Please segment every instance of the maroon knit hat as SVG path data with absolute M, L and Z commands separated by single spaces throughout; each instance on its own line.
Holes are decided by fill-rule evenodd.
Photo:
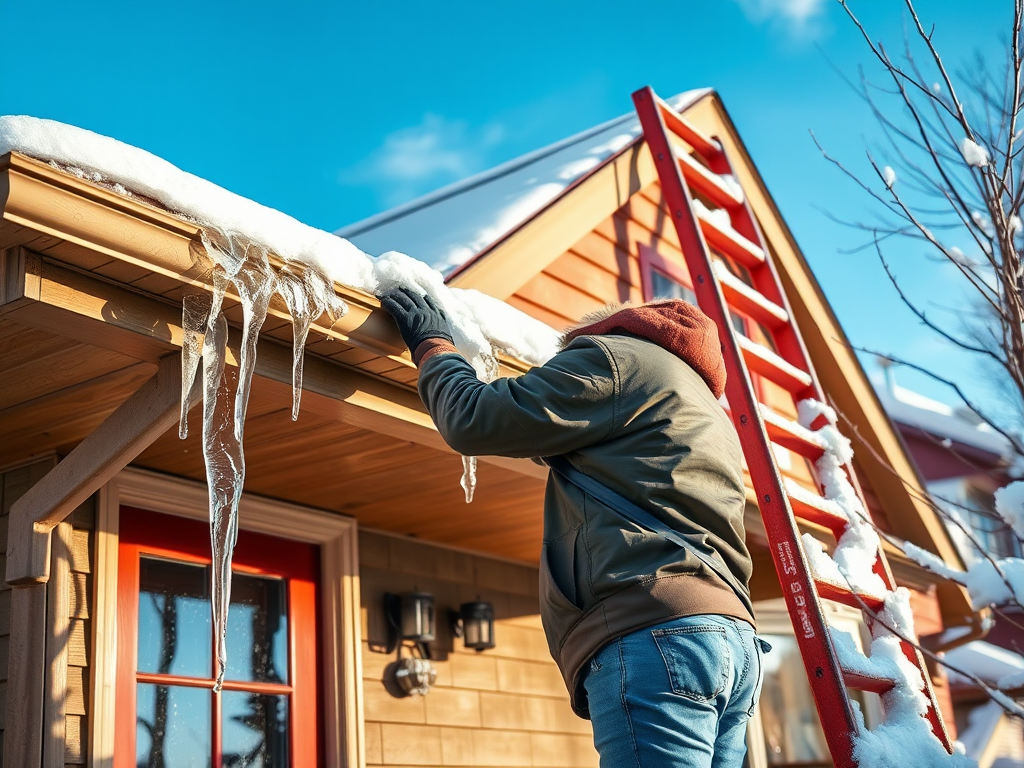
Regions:
M 600 335 L 627 333 L 649 340 L 677 355 L 700 375 L 716 398 L 720 398 L 725 391 L 726 371 L 717 328 L 712 320 L 697 307 L 679 298 L 646 303 L 635 307 L 628 306 L 597 322 L 571 330 L 564 335 L 565 344 L 580 335 Z

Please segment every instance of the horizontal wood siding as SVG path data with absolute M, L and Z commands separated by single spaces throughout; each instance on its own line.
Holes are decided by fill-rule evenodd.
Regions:
M 550 656 L 538 616 L 537 568 L 362 530 L 360 534 L 360 576 L 362 593 L 364 698 L 368 765 L 481 766 L 597 766 L 589 723 L 573 715 L 560 675 Z M 382 607 L 385 592 L 397 593 L 415 590 L 429 591 L 436 598 L 438 637 L 431 649 L 439 675 L 435 687 L 425 696 L 394 698 L 384 685 L 385 674 L 396 655 L 378 652 L 387 635 Z M 464 650 L 461 640 L 451 637 L 448 611 L 478 597 L 494 604 L 496 615 L 496 649 L 479 653 Z

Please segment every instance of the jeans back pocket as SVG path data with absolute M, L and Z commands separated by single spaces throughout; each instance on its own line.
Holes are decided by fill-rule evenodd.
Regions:
M 709 701 L 721 694 L 728 684 L 732 665 L 730 648 L 724 627 L 711 625 L 697 625 L 693 626 L 652 630 L 652 635 L 664 661 L 673 693 L 697 701 Z

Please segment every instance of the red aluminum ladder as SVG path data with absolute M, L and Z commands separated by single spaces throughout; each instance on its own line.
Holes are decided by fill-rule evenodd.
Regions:
M 814 461 L 824 453 L 821 445 L 786 427 L 788 419 L 765 419 L 749 373 L 754 372 L 786 389 L 797 403 L 806 398 L 826 402 L 772 260 L 746 198 L 721 178 L 733 170 L 722 143 L 698 130 L 647 87 L 632 94 L 643 132 L 655 163 L 663 195 L 680 242 L 700 308 L 714 320 L 719 330 L 728 375 L 726 395 L 748 466 L 773 557 L 829 749 L 836 768 L 854 768 L 854 740 L 859 728 L 847 687 L 884 694 L 895 683 L 842 671 L 831 640 L 821 601 L 833 600 L 868 612 L 869 626 L 882 601 L 813 577 L 802 547 L 798 518 L 829 528 L 839 539 L 848 521 L 805 497 L 798 498 L 787 493 L 773 453 L 772 442 Z M 921 672 L 929 705 L 926 716 L 932 731 L 949 753 L 953 752 L 921 653 L 904 640 L 903 653 Z M 770 335 L 778 353 L 736 333 L 730 319 L 730 307 L 758 321 Z M 748 269 L 751 285 L 716 272 L 709 246 Z M 694 193 L 728 213 L 733 227 L 723 227 L 694 211 Z M 891 592 L 896 586 L 881 547 L 873 569 Z M 851 465 L 844 469 L 864 502 Z M 670 133 L 687 146 L 672 144 Z M 825 420 L 819 418 L 812 427 L 820 428 Z

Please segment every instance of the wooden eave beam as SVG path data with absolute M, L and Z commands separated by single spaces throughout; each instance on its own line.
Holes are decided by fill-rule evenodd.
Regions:
M 0 252 L 0 286 L 6 286 L 0 298 L 0 316 L 100 347 L 156 363 L 168 353 L 180 350 L 183 339 L 180 305 L 127 289 L 108 280 L 97 278 L 18 247 Z M 305 358 L 302 407 L 305 411 L 450 453 L 415 390 L 310 353 Z M 291 399 L 292 353 L 289 346 L 266 338 L 259 340 L 255 374 L 278 384 L 280 396 L 286 401 Z M 526 460 L 480 456 L 481 460 L 539 480 L 546 477 L 547 470 Z M 231 329 L 226 362 L 237 366 L 240 339 L 238 329 Z
M 51 531 L 76 508 L 130 462 L 178 420 L 181 401 L 181 354 L 171 354 L 162 359 L 155 374 L 142 385 L 42 479 L 28 490 L 10 509 L 7 552 L 6 579 L 11 586 L 45 582 L 49 579 Z M 197 401 L 194 394 L 188 407 Z

